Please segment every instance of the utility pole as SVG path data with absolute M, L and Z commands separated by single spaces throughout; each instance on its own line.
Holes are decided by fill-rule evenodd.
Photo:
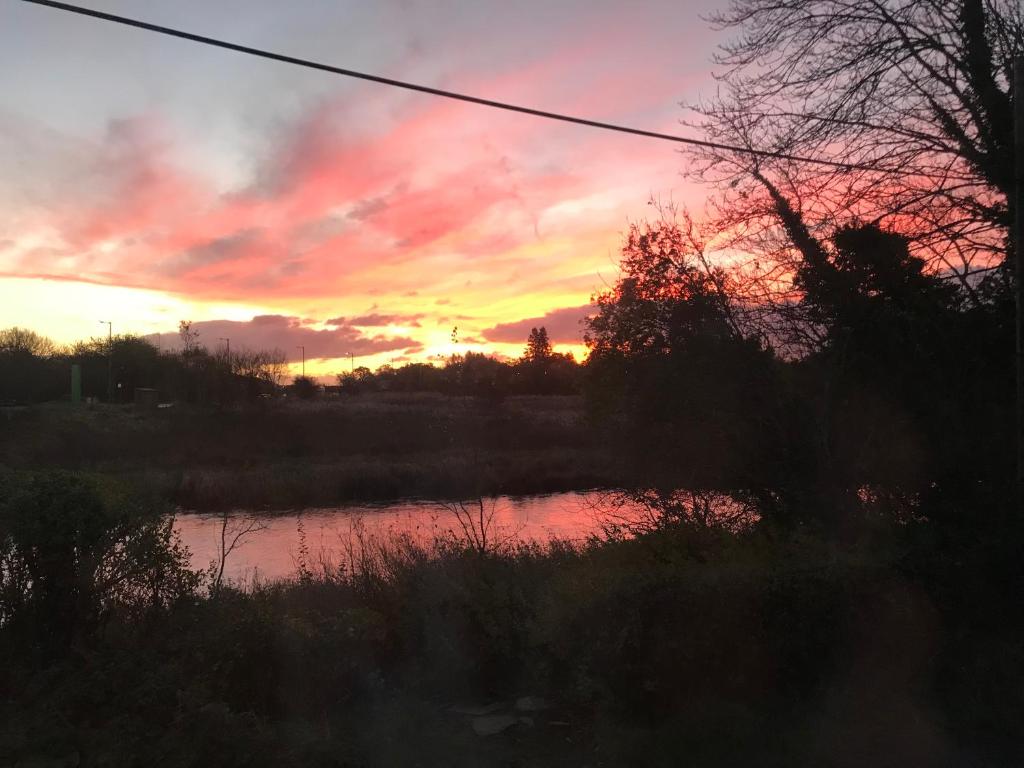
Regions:
M 107 388 L 107 402 L 111 403 L 113 399 L 112 364 L 112 321 L 99 320 L 100 324 L 108 324 L 108 336 L 107 357 L 108 365 Z
M 230 338 L 224 337 L 218 337 L 218 340 L 224 341 L 226 345 L 226 357 L 229 368 L 229 372 L 232 368 L 230 349 Z
M 1014 140 L 1014 200 L 1013 245 L 1015 264 L 1016 332 L 1016 476 L 1018 513 L 1024 509 L 1024 57 L 1018 57 L 1014 60 L 1013 71 Z
M 304 346 L 300 346 L 296 347 L 301 350 L 302 358 L 302 375 L 305 379 L 305 350 Z

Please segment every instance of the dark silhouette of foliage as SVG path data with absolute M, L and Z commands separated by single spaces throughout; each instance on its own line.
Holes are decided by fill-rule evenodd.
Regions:
M 533 362 L 545 361 L 552 356 L 553 352 L 551 343 L 546 328 L 542 326 L 539 328 L 532 328 L 528 338 L 526 348 L 523 356 L 525 360 Z
M 623 248 L 622 275 L 612 290 L 595 297 L 598 313 L 588 320 L 585 338 L 592 351 L 587 363 L 587 396 L 594 414 L 621 438 L 615 442 L 631 457 L 640 482 L 671 489 L 741 487 L 764 480 L 766 453 L 776 448 L 778 415 L 772 401 L 777 385 L 777 364 L 757 340 L 742 337 L 732 324 L 724 273 L 706 271 L 684 227 L 668 216 L 655 223 L 631 226 Z
M 55 344 L 48 338 L 30 330 L 17 327 L 12 327 L 0 330 L 0 355 L 29 355 L 37 357 L 49 357 L 56 353 L 57 349 Z
M 13 328 L 0 332 L 4 344 L 0 349 L 0 402 L 30 403 L 67 399 L 70 391 L 71 365 L 76 364 L 81 367 L 83 395 L 105 400 L 107 395 L 108 357 L 113 381 L 113 397 L 115 403 L 131 403 L 137 387 L 156 388 L 163 399 L 193 403 L 226 405 L 252 400 L 260 395 L 273 393 L 278 388 L 284 369 L 284 355 L 278 350 L 233 350 L 229 356 L 224 352 L 212 356 L 192 338 L 188 346 L 180 351 L 161 351 L 150 340 L 131 335 L 97 338 L 78 342 L 66 349 L 60 349 L 50 341 L 31 332 Z
M 70 387 L 70 370 L 62 366 L 56 345 L 50 340 L 31 331 L 16 327 L 0 330 L 0 403 L 24 403 L 59 398 Z
M 528 349 L 522 360 L 506 361 L 490 355 L 472 351 L 450 356 L 441 366 L 425 363 L 410 363 L 397 367 L 386 365 L 374 371 L 362 366 L 353 372 L 337 374 L 339 392 L 351 394 L 382 391 L 405 392 L 431 392 L 452 396 L 471 396 L 497 402 L 510 395 L 547 394 L 575 394 L 579 391 L 580 365 L 569 355 L 554 353 L 545 329 L 535 329 L 530 338 L 537 343 L 538 356 L 531 356 Z
M 769 520 L 789 525 L 810 521 L 834 531 L 857 529 L 870 515 L 914 516 L 919 502 L 949 494 L 964 502 L 964 472 L 991 488 L 1008 475 L 1011 438 L 1005 416 L 1011 409 L 1009 356 L 999 353 L 1000 345 L 1010 346 L 1011 326 L 1006 303 L 971 305 L 953 285 L 929 271 L 923 258 L 913 254 L 905 237 L 870 224 L 837 227 L 827 242 L 818 240 L 780 197 L 779 216 L 803 256 L 794 275 L 799 312 L 818 337 L 814 350 L 798 358 L 780 358 L 746 325 L 735 320 L 744 310 L 732 276 L 708 262 L 688 222 L 671 217 L 632 227 L 623 246 L 622 275 L 612 290 L 594 298 L 599 312 L 587 322 L 587 397 L 595 418 L 622 439 L 613 443 L 633 467 L 635 482 L 657 490 L 667 514 L 676 488 L 740 491 L 758 500 Z
M 304 376 L 296 376 L 290 388 L 291 393 L 296 397 L 302 400 L 311 400 L 317 397 L 319 390 L 319 386 L 312 378 Z
M 716 98 L 694 105 L 697 124 L 709 139 L 812 157 L 834 157 L 876 170 L 829 168 L 797 161 L 752 158 L 706 148 L 689 150 L 693 174 L 719 189 L 712 207 L 717 230 L 732 248 L 749 254 L 744 298 L 752 304 L 771 306 L 785 315 L 794 271 L 792 243 L 782 230 L 773 198 L 779 193 L 789 200 L 811 232 L 828 231 L 844 220 L 872 222 L 907 237 L 913 252 L 957 282 L 968 301 L 979 302 L 978 278 L 1002 265 L 1012 214 L 1012 61 L 1024 52 L 1024 24 L 1018 4 L 1001 0 L 927 0 L 915 2 L 828 0 L 736 0 L 712 17 L 716 26 L 736 33 L 718 55 L 720 89 Z
M 62 652 L 74 641 L 88 642 L 113 613 L 135 619 L 152 610 L 160 610 L 192 593 L 198 584 L 198 578 L 188 570 L 188 552 L 180 546 L 172 530 L 172 520 L 136 508 L 130 500 L 86 477 L 61 472 L 6 474 L 0 480 L 0 625 L 43 651 Z

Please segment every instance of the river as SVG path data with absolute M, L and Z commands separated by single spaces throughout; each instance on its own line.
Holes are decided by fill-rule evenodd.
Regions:
M 345 560 L 350 543 L 360 534 L 365 538 L 380 538 L 395 534 L 406 534 L 424 544 L 449 534 L 466 536 L 455 513 L 437 502 L 403 501 L 394 503 L 310 509 L 294 512 L 252 514 L 241 511 L 229 513 L 226 531 L 229 544 L 235 534 L 255 525 L 255 529 L 240 538 L 238 545 L 226 560 L 225 577 L 238 584 L 251 583 L 253 579 L 271 580 L 295 577 L 304 541 L 310 564 L 323 561 L 337 565 Z M 579 540 L 601 532 L 602 522 L 607 520 L 607 497 L 605 492 L 591 491 L 522 497 L 503 496 L 485 501 L 484 515 L 489 517 L 493 504 L 493 518 L 488 530 L 490 541 L 532 541 L 542 543 L 555 539 Z M 192 554 L 192 567 L 202 569 L 218 558 L 224 516 L 220 514 L 179 513 L 175 527 Z M 479 509 L 468 507 L 476 519 Z

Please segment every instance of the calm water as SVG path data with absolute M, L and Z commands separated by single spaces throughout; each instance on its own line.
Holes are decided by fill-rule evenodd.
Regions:
M 403 532 L 425 542 L 460 529 L 456 516 L 436 502 L 417 502 L 367 506 L 351 506 L 305 510 L 300 513 L 282 513 L 254 516 L 241 512 L 231 514 L 228 527 L 229 534 L 255 519 L 262 528 L 245 536 L 237 549 L 230 554 L 226 568 L 226 576 L 235 582 L 249 582 L 254 576 L 268 580 L 295 576 L 302 531 L 313 561 L 321 557 L 335 564 L 344 561 L 345 548 L 357 532 L 374 537 Z M 602 492 L 585 492 L 526 497 L 499 497 L 493 500 L 494 512 L 491 535 L 500 538 L 515 537 L 522 541 L 546 542 L 551 539 L 582 539 L 600 531 L 604 508 Z M 177 517 L 176 526 L 192 555 L 193 568 L 204 568 L 217 557 L 222 521 L 222 515 L 182 513 Z

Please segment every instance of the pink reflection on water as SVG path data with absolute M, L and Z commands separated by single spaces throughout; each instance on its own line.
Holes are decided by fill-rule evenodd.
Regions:
M 322 558 L 334 563 L 342 562 L 346 546 L 358 527 L 370 535 L 407 534 L 424 543 L 460 530 L 453 514 L 436 502 L 409 501 L 382 505 L 308 509 L 298 513 L 280 513 L 263 515 L 259 520 L 265 527 L 248 535 L 227 560 L 225 578 L 235 582 L 249 582 L 255 577 L 265 581 L 296 576 L 296 560 L 300 547 L 300 522 L 311 558 L 315 561 Z M 556 539 L 579 540 L 601 532 L 602 492 L 581 492 L 516 498 L 499 496 L 495 501 L 492 534 L 499 540 L 512 538 L 543 543 Z M 222 516 L 205 514 L 179 514 L 175 525 L 183 542 L 191 551 L 193 568 L 203 569 L 217 558 Z

